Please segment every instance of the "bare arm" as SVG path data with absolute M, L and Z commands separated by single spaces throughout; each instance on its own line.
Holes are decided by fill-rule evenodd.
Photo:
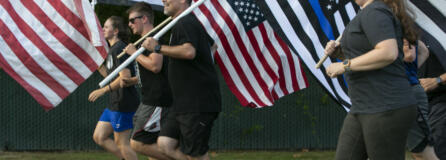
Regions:
M 102 88 L 95 90 L 89 94 L 88 100 L 92 102 L 96 101 L 99 97 L 103 96 L 105 93 L 110 92 L 117 89 L 121 88 L 120 85 L 121 78 L 129 78 L 131 74 L 129 69 L 124 69 L 120 72 L 119 73 L 119 77 L 117 78 L 112 82 L 108 85 L 107 85 Z
M 407 63 L 410 63 L 415 61 L 417 55 L 415 46 L 410 44 L 409 43 L 408 41 L 404 39 L 403 52 L 404 56 L 403 61 Z
M 186 44 L 175 46 L 167 46 L 163 45 L 163 46 L 161 49 L 161 53 L 164 55 L 175 58 L 184 59 L 188 59 L 190 60 L 195 58 L 195 48 L 189 43 L 184 43 Z
M 162 45 L 160 50 L 161 54 L 171 57 L 175 58 L 184 59 L 188 59 L 190 60 L 195 58 L 196 52 L 195 48 L 193 47 L 191 43 L 183 43 L 185 44 L 174 46 L 173 46 Z M 142 45 L 144 47 L 149 50 L 153 51 L 156 45 L 158 45 L 158 41 L 151 37 L 150 37 L 146 39 Z
M 355 58 L 351 60 L 351 65 L 350 67 L 352 71 L 363 71 L 379 69 L 384 67 L 392 63 L 396 60 L 398 56 L 398 52 L 397 43 L 395 39 L 389 39 L 379 42 L 374 48 L 374 49 L 370 51 L 365 54 Z
M 421 41 L 418 41 L 418 59 L 417 64 L 418 62 L 418 68 L 426 61 L 429 56 L 429 51 L 425 44 Z
M 379 42 L 374 48 L 374 49 L 360 56 L 350 60 L 350 69 L 353 71 L 365 71 L 379 69 L 384 67 L 392 63 L 397 59 L 398 53 L 397 43 L 395 39 L 389 39 Z M 327 74 L 331 77 L 335 77 L 339 75 L 344 73 L 345 71 L 344 67 L 342 63 L 338 62 L 339 63 L 332 63 L 327 69 Z
M 110 85 L 110 86 L 112 90 L 116 90 L 120 88 L 121 88 L 120 85 L 120 79 L 123 78 L 129 78 L 131 77 L 131 73 L 129 69 L 126 68 L 124 69 L 120 72 L 119 73 L 119 77 L 114 80 Z
M 106 77 L 108 75 L 106 69 L 105 65 L 103 64 L 98 68 L 98 72 L 104 77 Z
M 163 60 L 163 56 L 160 54 L 152 53 L 147 56 L 140 54 L 136 59 L 136 61 L 144 67 L 144 68 L 149 70 L 155 73 L 161 72 Z M 136 49 L 133 44 L 129 44 L 124 50 L 127 54 L 132 55 L 135 51 L 136 53 Z
M 137 84 L 139 81 L 138 77 L 134 76 L 136 77 L 123 78 L 119 79 L 121 80 L 120 83 L 121 88 L 127 87 L 130 86 Z
M 153 53 L 148 56 L 142 55 L 142 54 L 140 55 L 136 58 L 137 62 L 143 66 L 145 68 L 155 73 L 159 73 L 161 70 L 162 69 L 163 57 L 161 54 Z
M 324 48 L 324 53 L 330 56 L 331 57 L 337 58 L 344 61 L 345 57 L 340 47 L 339 48 L 340 44 L 339 42 L 341 37 L 337 39 L 340 39 L 335 41 L 333 40 L 329 41 L 326 45 L 325 50 Z
M 437 81 L 437 77 L 433 77 L 435 78 L 423 78 L 419 79 L 420 81 L 420 83 L 426 92 L 429 92 L 437 88 L 438 86 L 439 88 L 439 85 Z M 446 82 L 446 73 L 444 73 L 438 77 L 442 78 L 441 79 L 441 83 L 444 85 Z

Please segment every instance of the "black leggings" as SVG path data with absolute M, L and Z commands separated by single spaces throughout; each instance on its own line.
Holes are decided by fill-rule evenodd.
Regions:
M 368 158 L 371 160 L 405 160 L 405 148 L 408 132 L 416 118 L 416 105 L 408 107 L 372 114 L 354 114 L 348 113 L 344 121 L 339 137 L 336 153 L 336 160 L 365 160 Z

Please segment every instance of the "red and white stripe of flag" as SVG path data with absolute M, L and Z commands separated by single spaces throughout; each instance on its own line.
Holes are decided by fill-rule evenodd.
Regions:
M 308 83 L 301 67 L 300 61 L 296 55 L 274 32 L 269 24 L 265 21 L 258 26 L 246 32 L 242 23 L 227 1 L 215 0 L 208 0 L 196 10 L 194 12 L 208 33 L 214 40 L 218 47 L 217 51 L 214 55 L 216 60 L 219 65 L 226 82 L 230 89 L 244 106 L 257 107 L 272 106 L 273 102 L 281 97 L 307 87 Z
M 104 60 L 107 54 L 108 48 L 102 33 L 102 30 L 98 20 L 92 8 L 87 0 L 0 0 L 0 66 L 30 93 L 43 108 L 47 110 L 51 109 L 56 106 L 92 74 Z

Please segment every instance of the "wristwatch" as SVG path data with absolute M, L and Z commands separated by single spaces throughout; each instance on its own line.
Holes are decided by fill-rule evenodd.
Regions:
M 350 59 L 345 59 L 343 62 L 343 66 L 345 70 L 345 72 L 350 72 L 351 71 L 350 64 L 351 66 L 351 62 Z
M 437 83 L 438 85 L 442 85 L 442 80 L 440 76 L 436 78 Z
M 161 49 L 161 45 L 159 44 L 155 46 L 154 49 L 155 54 L 156 53 L 160 53 Z

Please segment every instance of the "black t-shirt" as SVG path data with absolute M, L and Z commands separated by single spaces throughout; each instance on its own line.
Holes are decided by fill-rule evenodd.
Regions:
M 345 29 L 341 42 L 341 47 L 346 58 L 351 59 L 362 55 L 373 49 L 381 41 L 389 39 L 396 39 L 397 41 L 399 50 L 398 57 L 395 61 L 386 67 L 374 70 L 364 71 L 355 71 L 346 73 L 346 79 L 349 85 L 348 89 L 352 104 L 351 113 L 376 113 L 399 108 L 416 104 L 403 64 L 402 37 L 403 34 L 399 20 L 394 17 L 392 11 L 387 5 L 380 1 L 374 1 L 363 9 L 357 15 L 348 25 Z
M 135 112 L 139 104 L 139 97 L 135 87 L 133 86 L 128 86 L 130 87 L 121 88 L 117 90 L 110 92 L 110 106 L 108 106 L 109 109 L 114 111 L 125 112 Z M 122 51 L 126 46 L 125 42 L 119 41 L 112 46 L 111 46 L 107 60 L 106 64 L 105 64 L 107 69 L 107 73 L 110 73 L 128 58 L 129 56 L 126 54 L 119 59 L 117 59 L 117 55 L 122 52 Z M 134 68 L 135 63 L 131 63 L 125 68 L 130 70 L 132 76 L 136 75 L 135 74 L 135 66 Z
M 430 49 L 430 53 L 429 57 L 420 69 L 419 74 L 420 78 L 434 78 L 446 73 L 445 69 L 443 67 L 435 54 Z M 441 102 L 446 102 L 446 85 L 440 85 L 439 87 L 431 91 L 427 92 L 427 93 L 429 99 L 429 103 L 432 105 Z
M 168 74 L 173 96 L 173 112 L 221 112 L 221 97 L 217 74 L 214 67 L 213 60 L 210 50 L 213 41 L 205 31 L 205 30 L 193 14 L 189 14 L 178 21 L 178 23 L 173 27 L 172 32 L 170 45 L 173 46 L 180 45 L 186 43 L 191 43 L 196 51 L 195 59 L 190 60 L 184 59 L 170 58 L 169 65 L 169 72 Z
M 142 87 L 141 88 L 142 100 L 143 104 L 154 106 L 170 107 L 172 101 L 172 97 L 169 84 L 168 85 L 167 74 L 168 58 L 164 56 L 163 58 L 163 62 L 161 70 L 159 73 L 155 73 L 145 68 L 138 63 L 138 65 Z M 143 53 L 146 57 L 150 54 L 158 54 L 156 53 L 151 53 L 148 51 L 144 51 Z

